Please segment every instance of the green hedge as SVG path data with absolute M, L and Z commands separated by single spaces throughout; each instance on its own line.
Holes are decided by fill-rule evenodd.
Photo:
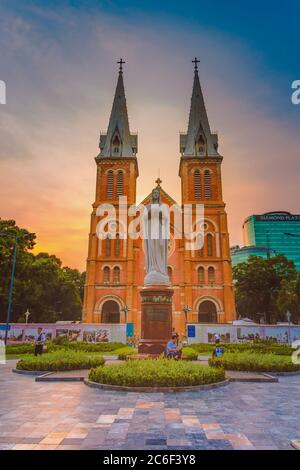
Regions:
M 78 341 L 74 342 L 68 342 L 68 341 L 62 344 L 63 348 L 69 349 L 74 351 L 95 352 L 111 352 L 119 349 L 124 347 L 125 345 L 123 343 L 115 342 L 92 343 Z
M 266 372 L 283 372 L 296 371 L 300 370 L 300 366 L 292 363 L 291 357 L 274 354 L 261 354 L 245 352 L 239 353 L 225 353 L 222 358 L 213 358 L 209 359 L 209 365 L 217 368 L 221 366 L 227 370 L 247 371 Z
M 133 347 L 128 346 L 124 346 L 124 347 L 117 350 L 116 353 L 118 353 L 118 359 L 121 360 L 126 360 L 129 355 L 137 354 L 138 352 L 137 350 L 132 348 Z
M 18 345 L 7 345 L 6 350 L 6 354 L 15 355 L 29 354 L 34 352 L 34 346 L 31 344 L 20 344 Z
M 128 361 L 122 364 L 117 364 L 110 367 L 102 367 L 94 368 L 90 371 L 89 380 L 99 383 L 135 387 L 143 386 L 144 387 L 157 387 L 190 386 L 219 382 L 225 380 L 225 371 L 221 368 L 212 368 L 208 366 L 167 359 L 150 359 L 145 361 L 141 360 L 134 360 Z
M 195 350 L 198 354 L 202 353 L 206 353 L 208 354 L 212 352 L 214 350 L 215 346 L 214 344 L 206 343 L 195 343 L 188 346 Z
M 81 352 L 100 353 L 111 353 L 116 355 L 124 353 L 130 354 L 137 352 L 134 349 L 119 342 L 101 343 L 73 342 L 70 342 L 67 340 L 57 342 L 55 341 L 46 341 L 46 347 L 43 353 L 47 353 L 65 350 Z M 34 344 L 21 344 L 19 345 L 8 345 L 6 349 L 6 354 L 14 355 L 16 356 L 26 354 L 34 354 Z
M 293 349 L 289 345 L 273 343 L 255 342 L 248 342 L 246 343 L 226 343 L 218 345 L 223 348 L 225 352 L 246 352 L 266 354 L 273 354 L 291 356 Z M 196 343 L 189 346 L 199 353 L 202 352 L 212 352 L 216 346 L 214 344 Z
M 51 352 L 42 355 L 29 357 L 19 360 L 16 366 L 17 370 L 46 371 L 61 371 L 65 370 L 88 369 L 93 367 L 102 366 L 105 362 L 102 356 L 89 355 L 85 353 L 62 350 L 60 351 Z
M 194 349 L 191 347 L 184 347 L 182 351 L 182 354 L 185 359 L 190 361 L 194 361 L 198 359 L 198 352 Z

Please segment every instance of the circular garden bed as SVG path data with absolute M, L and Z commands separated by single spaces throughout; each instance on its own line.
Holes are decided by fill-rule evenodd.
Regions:
M 226 383 L 224 369 L 195 364 L 184 361 L 177 361 L 170 359 L 150 359 L 146 361 L 131 360 L 121 364 L 116 364 L 109 367 L 99 367 L 91 369 L 88 379 L 87 384 L 93 386 L 98 386 L 104 388 L 144 391 L 159 391 L 186 390 L 196 388 L 205 388 Z
M 104 365 L 105 361 L 101 355 L 90 355 L 86 353 L 63 350 L 61 350 L 37 356 L 27 357 L 18 361 L 16 368 L 19 371 L 59 371 L 87 369 Z
M 209 361 L 210 366 L 217 368 L 222 368 L 229 370 L 259 372 L 271 372 L 275 373 L 300 371 L 300 364 L 293 364 L 291 356 L 284 355 L 251 353 L 247 352 L 235 353 L 225 353 L 222 358 L 211 358 Z

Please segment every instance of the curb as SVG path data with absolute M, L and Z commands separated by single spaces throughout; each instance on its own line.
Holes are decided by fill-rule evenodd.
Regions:
M 13 367 L 12 372 L 22 375 L 33 376 L 39 376 L 44 375 L 50 372 L 44 371 L 37 371 L 21 370 L 14 368 Z
M 269 373 L 261 373 L 263 377 L 251 378 L 243 377 L 239 378 L 229 377 L 228 378 L 230 382 L 238 382 L 243 383 L 241 382 L 248 383 L 278 383 L 279 379 L 278 378 L 268 374 Z
M 78 377 L 67 376 L 69 377 L 50 377 L 54 374 L 56 374 L 56 372 L 50 372 L 43 375 L 38 376 L 35 378 L 35 382 L 82 382 L 84 381 L 84 377 L 76 376 Z
M 91 381 L 87 379 L 84 379 L 84 384 L 90 387 L 105 390 L 115 391 L 136 392 L 142 392 L 155 393 L 162 392 L 160 393 L 186 392 L 202 390 L 208 390 L 217 388 L 228 385 L 230 381 L 227 379 L 221 382 L 209 384 L 193 386 L 165 387 L 134 387 L 114 385 L 96 383 Z
M 272 372 L 273 375 L 278 376 L 295 376 L 300 375 L 300 371 L 289 371 L 287 372 Z

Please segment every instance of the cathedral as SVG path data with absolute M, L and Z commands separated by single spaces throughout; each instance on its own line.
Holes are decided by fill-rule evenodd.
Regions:
M 187 250 L 184 237 L 178 238 L 174 236 L 174 227 L 171 219 L 170 229 L 171 233 L 168 248 L 168 273 L 171 287 L 174 291 L 172 307 L 172 326 L 180 333 L 185 333 L 187 324 L 204 323 L 227 323 L 236 318 L 227 218 L 222 193 L 221 164 L 223 159 L 218 150 L 218 135 L 211 132 L 199 78 L 196 58 L 194 64 L 194 78 L 187 132 L 179 136 L 179 147 L 178 166 L 181 183 L 181 195 L 180 208 L 188 203 L 194 212 L 198 203 L 204 205 L 204 217 L 202 227 L 203 245 L 200 249 Z M 110 236 L 99 238 L 96 228 L 104 215 L 97 212 L 97 208 L 104 204 L 113 205 L 117 214 L 122 210 L 119 201 L 126 196 L 128 206 L 141 203 L 145 205 L 150 203 L 151 194 L 142 201 L 136 201 L 136 185 L 139 174 L 138 167 L 138 142 L 137 135 L 130 132 L 124 86 L 122 66 L 124 62 L 120 60 L 120 68 L 107 133 L 100 135 L 99 154 L 95 159 L 97 168 L 95 201 L 91 215 L 83 312 L 83 321 L 90 323 L 133 323 L 135 334 L 139 335 L 141 327 L 141 307 L 140 292 L 144 285 L 145 268 L 143 239 L 125 236 L 120 226 L 125 214 L 115 222 L 116 232 L 115 237 Z M 160 192 L 161 202 L 170 206 L 178 203 L 163 189 L 162 182 L 159 178 L 155 183 Z M 127 228 L 133 218 L 126 212 Z

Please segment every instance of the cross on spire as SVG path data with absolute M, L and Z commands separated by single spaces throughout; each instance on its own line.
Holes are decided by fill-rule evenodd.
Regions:
M 194 70 L 195 72 L 198 71 L 198 63 L 200 63 L 200 61 L 196 56 L 193 61 L 192 59 L 192 63 L 194 63 Z
M 162 182 L 162 180 L 158 177 L 155 182 L 157 185 L 157 187 L 161 187 L 160 186 Z
M 123 64 L 127 63 L 121 58 L 118 62 L 117 60 L 117 64 L 119 64 L 119 73 L 122 73 L 122 68 Z

